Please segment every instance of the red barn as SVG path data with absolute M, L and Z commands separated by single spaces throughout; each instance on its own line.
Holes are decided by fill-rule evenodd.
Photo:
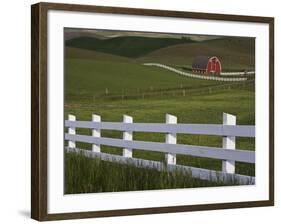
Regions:
M 192 64 L 192 71 L 195 73 L 209 74 L 213 74 L 220 75 L 222 69 L 220 60 L 215 56 L 207 57 L 209 56 L 199 56 L 195 58 Z

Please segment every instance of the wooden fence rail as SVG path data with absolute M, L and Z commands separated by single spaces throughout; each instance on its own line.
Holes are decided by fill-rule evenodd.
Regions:
M 96 115 L 92 115 L 92 121 L 76 121 L 75 115 L 69 115 L 69 119 L 65 121 L 65 127 L 68 127 L 68 133 L 65 133 L 65 138 L 68 142 L 68 151 L 84 151 L 85 155 L 92 157 L 98 157 L 110 161 L 110 160 L 123 163 L 128 159 L 135 165 L 139 166 L 146 163 L 145 167 L 155 168 L 159 170 L 164 167 L 159 162 L 142 160 L 133 158 L 133 149 L 138 149 L 148 151 L 152 151 L 165 153 L 166 163 L 165 167 L 169 166 L 170 171 L 176 169 L 189 170 L 194 177 L 206 180 L 207 176 L 207 172 L 209 172 L 209 180 L 214 180 L 214 171 L 216 174 L 216 180 L 226 181 L 230 178 L 242 184 L 255 183 L 255 177 L 235 174 L 235 161 L 255 164 L 255 151 L 236 149 L 235 144 L 235 137 L 255 137 L 255 126 L 245 125 L 236 125 L 236 117 L 229 114 L 223 113 L 223 124 L 177 124 L 177 117 L 167 114 L 165 124 L 157 123 L 133 123 L 133 118 L 126 115 L 123 116 L 123 122 L 102 122 L 100 116 Z M 179 165 L 176 162 L 176 154 L 182 155 L 186 155 L 198 157 L 218 159 L 222 160 L 222 171 L 215 171 Z M 222 136 L 223 147 L 213 147 L 189 145 L 177 144 L 177 133 L 186 134 L 190 134 L 211 135 Z M 133 140 L 133 132 L 154 132 L 166 134 L 166 142 L 154 142 Z M 100 145 L 105 145 L 123 148 L 123 155 L 119 156 L 102 153 L 100 149 Z M 123 139 L 101 137 L 101 129 L 108 130 L 115 130 L 123 132 Z M 88 150 L 76 149 L 76 142 L 92 143 L 92 152 L 85 152 Z M 92 136 L 76 134 L 76 128 L 86 128 L 92 130 Z

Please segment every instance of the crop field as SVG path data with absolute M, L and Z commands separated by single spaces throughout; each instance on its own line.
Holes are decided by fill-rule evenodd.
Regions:
M 250 125 L 255 125 L 255 92 L 254 85 L 242 85 L 237 88 L 222 88 L 221 91 L 196 93 L 197 94 L 173 95 L 166 96 L 159 93 L 149 98 L 102 100 L 98 100 L 101 96 L 110 95 L 133 95 L 138 93 L 165 92 L 169 90 L 210 88 L 226 84 L 221 82 L 183 77 L 160 68 L 143 66 L 142 62 L 155 62 L 182 65 L 188 65 L 194 53 L 188 53 L 185 63 L 182 58 L 183 51 L 174 50 L 181 45 L 191 45 L 191 49 L 195 48 L 198 43 L 187 40 L 178 40 L 171 44 L 163 40 L 162 45 L 152 49 L 148 47 L 143 50 L 137 48 L 137 52 L 122 54 L 123 50 L 117 49 L 110 53 L 110 48 L 96 49 L 88 49 L 89 39 L 86 45 L 81 47 L 76 39 L 76 42 L 68 42 L 65 52 L 65 104 L 64 111 L 66 120 L 68 114 L 74 114 L 77 120 L 90 120 L 93 113 L 101 116 L 102 121 L 122 121 L 123 114 L 133 116 L 134 122 L 149 123 L 165 123 L 165 114 L 169 113 L 178 117 L 178 123 L 222 124 L 222 113 L 226 112 L 237 116 L 237 124 Z M 170 174 L 166 172 L 132 167 L 86 158 L 81 155 L 75 155 L 71 153 L 65 153 L 65 193 L 101 192 L 112 191 L 143 190 L 191 187 L 221 186 L 226 184 L 197 180 L 185 173 L 177 172 Z M 252 46 L 239 39 L 233 41 L 233 54 L 236 58 L 233 63 L 228 62 L 228 53 L 222 54 L 226 61 L 226 68 L 246 69 L 254 69 L 254 63 L 252 57 Z M 177 134 L 177 143 L 182 144 L 222 147 L 222 137 L 211 136 Z M 177 164 L 216 170 L 222 170 L 222 160 L 177 155 Z M 152 152 L 133 149 L 133 157 L 159 161 L 165 161 L 165 153 Z M 133 140 L 140 140 L 160 142 L 165 142 L 165 134 L 135 132 Z M 225 52 L 228 39 L 219 39 L 207 41 L 211 44 L 199 48 L 204 51 L 215 49 L 219 52 Z M 236 162 L 236 173 L 246 175 L 255 176 L 255 165 Z M 240 149 L 255 150 L 255 140 L 248 138 L 237 138 L 236 147 Z M 123 149 L 101 145 L 101 152 L 121 155 Z M 116 131 L 101 131 L 102 137 L 122 138 L 122 132 Z M 91 149 L 91 144 L 77 143 L 77 148 Z M 77 129 L 77 133 L 91 135 L 90 130 L 82 129 Z M 242 51 L 236 48 L 240 43 Z M 236 183 L 228 183 L 232 185 Z

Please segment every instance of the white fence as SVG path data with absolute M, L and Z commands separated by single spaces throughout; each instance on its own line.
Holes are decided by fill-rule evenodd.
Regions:
M 163 64 L 157 63 L 145 63 L 142 65 L 149 66 L 154 66 L 169 70 L 170 71 L 177 73 L 177 74 L 193 78 L 197 78 L 201 79 L 219 81 L 230 82 L 234 82 L 245 81 L 248 79 L 245 77 L 238 78 L 236 77 L 231 78 L 229 77 L 224 77 L 205 75 L 199 75 L 191 73 L 188 73 L 174 68 Z M 226 73 L 225 73 L 222 74 L 226 75 Z M 230 75 L 230 73 L 227 73 L 228 74 Z M 245 74 L 244 72 L 243 74 Z M 237 73 L 236 75 L 238 75 Z
M 244 72 L 221 72 L 220 75 L 223 76 L 232 76 L 247 75 L 251 75 L 255 74 L 255 71 L 246 71 Z
M 97 157 L 103 160 L 122 163 L 129 163 L 135 166 L 140 167 L 154 168 L 159 170 L 166 169 L 170 171 L 177 169 L 190 172 L 194 178 L 198 178 L 204 180 L 221 181 L 226 182 L 230 181 L 235 181 L 241 184 L 255 184 L 255 177 L 238 174 L 235 173 L 235 161 L 247 163 L 255 163 L 255 152 L 253 151 L 236 149 L 235 144 L 235 137 L 255 137 L 255 126 L 245 125 L 236 125 L 236 117 L 229 114 L 223 113 L 223 124 L 177 124 L 177 117 L 167 114 L 166 117 L 166 123 L 133 123 L 133 118 L 123 114 L 123 122 L 102 122 L 100 116 L 96 115 L 92 115 L 92 121 L 76 121 L 74 114 L 69 116 L 64 125 L 68 128 L 68 133 L 65 134 L 65 138 L 68 142 L 67 152 L 80 152 L 89 157 Z M 200 146 L 177 144 L 177 133 L 186 134 L 211 135 L 222 136 L 223 147 L 212 147 Z M 218 159 L 222 160 L 222 171 L 217 171 L 180 165 L 177 164 L 176 157 L 178 154 L 199 157 Z M 165 153 L 166 164 L 156 161 L 133 158 L 133 149 L 138 149 Z M 133 132 L 166 133 L 166 143 L 133 140 Z M 108 154 L 101 152 L 101 145 L 113 146 L 123 148 L 123 152 L 122 156 Z M 101 137 L 101 130 L 115 130 L 123 132 L 123 139 Z M 92 143 L 92 151 L 76 148 L 76 142 Z M 76 134 L 76 128 L 84 128 L 92 130 L 92 136 L 82 135 Z

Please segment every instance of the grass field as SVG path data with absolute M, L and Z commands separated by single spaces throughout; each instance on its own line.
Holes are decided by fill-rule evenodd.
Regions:
M 100 115 L 103 121 L 122 121 L 122 115 L 126 114 L 134 118 L 134 122 L 147 123 L 164 123 L 166 113 L 178 116 L 178 123 L 222 124 L 222 116 L 223 112 L 237 115 L 237 124 L 250 125 L 255 125 L 255 90 L 253 85 L 247 85 L 236 88 L 227 89 L 223 88 L 217 92 L 206 92 L 182 95 L 165 95 L 157 94 L 149 98 L 102 100 L 104 95 L 118 95 L 123 94 L 128 96 L 140 93 L 157 92 L 167 92 L 171 89 L 177 89 L 199 90 L 206 87 L 210 88 L 226 84 L 222 82 L 182 77 L 174 73 L 160 68 L 143 66 L 142 62 L 155 62 L 171 64 L 178 64 L 188 66 L 197 49 L 201 53 L 207 52 L 218 53 L 224 58 L 226 67 L 230 69 L 254 69 L 254 59 L 253 41 L 236 38 L 225 38 L 223 39 L 209 40 L 203 43 L 192 42 L 180 43 L 176 42 L 168 44 L 166 40 L 162 42 L 163 46 L 141 49 L 137 49 L 129 54 L 122 54 L 122 43 L 111 52 L 109 48 L 98 49 L 96 45 L 89 49 L 86 45 L 81 47 L 77 42 L 69 42 L 65 50 L 65 118 L 70 114 L 74 114 L 78 120 L 90 120 L 93 113 Z M 192 187 L 219 186 L 224 184 L 192 179 L 190 175 L 181 173 L 170 174 L 153 170 L 130 167 L 86 158 L 81 155 L 65 154 L 65 193 L 99 192 Z M 222 160 L 177 155 L 177 164 L 203 168 L 220 171 L 222 167 Z M 182 144 L 222 147 L 222 137 L 211 136 L 177 134 L 177 143 Z M 133 157 L 159 161 L 164 161 L 164 153 L 143 151 L 135 149 L 133 153 Z M 165 135 L 154 133 L 134 133 L 134 140 L 140 140 L 160 142 L 165 142 Z M 236 173 L 255 176 L 255 165 L 236 162 Z M 237 138 L 236 147 L 240 149 L 255 150 L 255 140 L 248 138 Z M 122 149 L 114 147 L 100 146 L 103 152 L 121 155 Z M 122 132 L 114 131 L 102 131 L 102 137 L 122 138 Z M 91 145 L 83 143 L 77 143 L 77 148 L 91 149 Z M 91 135 L 91 130 L 83 129 L 77 129 L 77 133 Z M 101 100 L 97 100 L 100 96 Z
M 92 102 L 78 104 L 75 102 L 66 106 L 65 111 L 65 115 L 69 114 L 75 114 L 79 120 L 90 120 L 92 112 L 101 115 L 103 121 L 122 121 L 122 115 L 125 114 L 132 116 L 135 122 L 155 122 L 163 123 L 165 120 L 165 114 L 169 113 L 178 117 L 178 123 L 209 123 L 218 124 L 222 123 L 222 111 L 236 115 L 238 124 L 255 124 L 254 107 L 254 94 L 252 89 L 247 90 L 233 90 L 215 94 L 172 98 L 172 100 L 168 100 L 164 98 L 139 100 L 114 101 L 96 104 Z M 178 144 L 186 144 L 206 146 L 222 147 L 222 138 L 211 136 L 178 134 L 177 138 Z M 221 160 L 178 155 L 177 164 L 185 165 L 216 170 L 221 170 L 222 166 Z M 164 153 L 150 152 L 139 150 L 133 150 L 133 157 L 160 161 L 164 161 Z M 134 133 L 134 140 L 139 140 L 165 142 L 165 135 L 153 133 Z M 240 163 L 236 162 L 236 173 L 255 176 L 255 166 L 252 164 Z M 247 138 L 237 138 L 237 148 L 241 149 L 254 150 L 255 146 L 255 139 Z M 102 137 L 122 138 L 122 133 L 117 131 L 102 131 Z M 113 147 L 103 146 L 101 148 L 103 152 L 121 155 L 122 149 Z M 77 143 L 77 147 L 87 149 L 91 149 L 91 145 L 84 143 Z M 86 129 L 78 129 L 77 133 L 91 135 L 91 131 Z M 201 186 L 201 182 L 197 182 L 197 186 Z M 80 171 L 72 170 L 75 173 Z
M 67 75 L 65 77 L 65 95 L 67 101 L 72 98 L 78 98 L 79 101 L 83 98 L 93 98 L 93 96 L 105 95 L 107 90 L 107 94 L 134 94 L 140 92 L 145 92 L 159 89 L 176 88 L 186 87 L 187 88 L 196 88 L 210 86 L 220 84 L 216 81 L 193 79 L 188 79 L 157 67 L 150 67 L 135 63 L 120 61 L 98 60 L 74 59 L 66 59 L 65 64 L 65 71 Z

